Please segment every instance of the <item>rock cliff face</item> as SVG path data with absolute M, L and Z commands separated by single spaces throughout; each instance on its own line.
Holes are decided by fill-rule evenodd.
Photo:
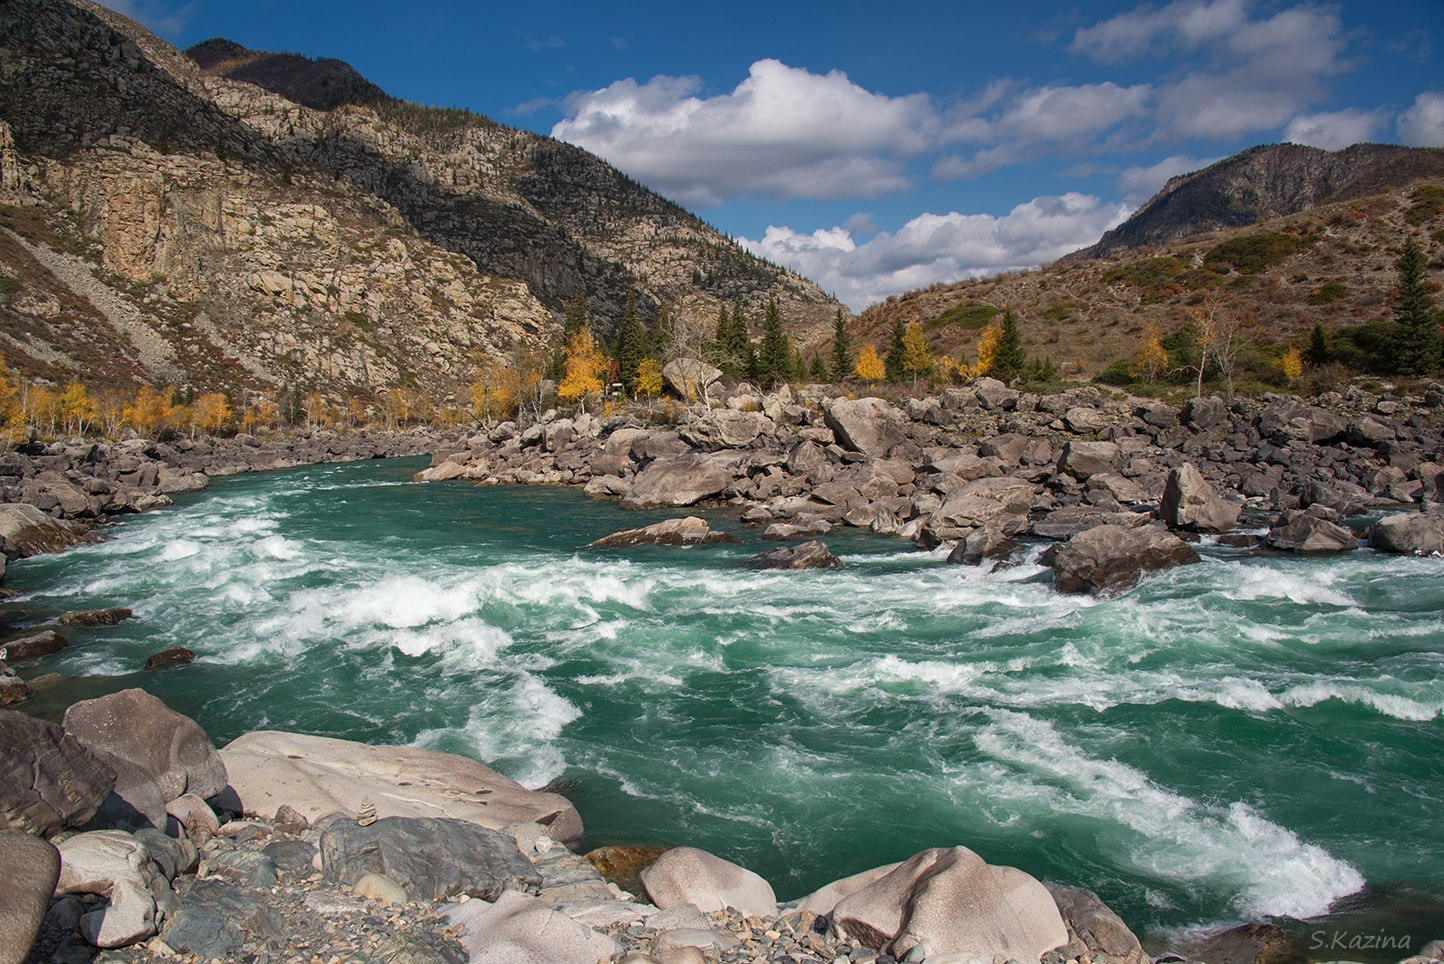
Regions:
M 585 291 L 596 330 L 610 332 L 631 291 L 648 320 L 665 308 L 685 320 L 709 321 L 721 301 L 741 300 L 755 310 L 775 296 L 798 338 L 820 334 L 837 305 L 808 282 L 752 258 L 703 223 L 583 151 L 461 111 L 432 110 L 393 100 L 338 62 L 256 53 L 225 42 L 208 42 L 185 57 L 122 16 L 84 0 L 13 0 L 0 6 L 0 206 L 0 348 L 26 374 L 126 384 L 138 379 L 241 394 L 282 388 L 367 397 L 401 385 L 438 400 L 459 396 L 478 359 L 542 345 L 554 332 L 562 301 Z
M 1293 144 L 1256 146 L 1193 173 L 1177 176 L 1124 223 L 1106 234 L 1098 243 L 1069 256 L 1068 260 L 1107 257 L 1152 245 L 1160 245 L 1205 232 L 1241 227 L 1299 212 L 1329 202 L 1377 194 L 1403 186 L 1420 177 L 1444 177 L 1444 150 L 1361 143 L 1335 152 Z

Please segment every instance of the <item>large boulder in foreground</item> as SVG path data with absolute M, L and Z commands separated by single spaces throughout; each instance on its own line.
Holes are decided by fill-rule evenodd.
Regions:
M 158 785 L 166 802 L 189 792 L 206 799 L 220 793 L 227 783 L 226 769 L 209 737 L 196 722 L 168 708 L 161 700 L 140 689 L 128 689 L 99 698 L 75 703 L 66 711 L 62 723 L 65 730 L 88 747 L 126 760 L 149 773 Z
M 289 805 L 312 822 L 338 809 L 355 816 L 368 799 L 380 817 L 439 817 L 459 819 L 498 831 L 518 821 L 544 824 L 553 838 L 572 846 L 582 837 L 582 821 L 570 801 L 557 794 L 535 792 L 480 763 L 466 758 L 414 747 L 373 746 L 338 739 L 270 731 L 257 731 L 241 736 L 220 751 L 231 783 L 223 802 L 244 813 L 272 816 L 281 805 Z
M 574 920 L 551 905 L 527 894 L 509 891 L 491 904 L 475 901 L 450 905 L 440 912 L 448 924 L 461 932 L 460 941 L 468 956 L 469 964 L 593 964 L 601 960 L 609 960 L 623 949 L 615 941 Z
M 0 886 L 0 961 L 20 961 L 25 958 L 45 918 L 60 873 L 60 857 L 54 846 L 27 833 L 16 830 L 0 830 L 0 879 L 4 879 L 4 886 Z
M 640 471 L 633 481 L 630 492 L 621 501 L 622 508 L 681 507 L 693 505 L 705 499 L 719 496 L 733 480 L 733 475 L 716 460 L 700 454 L 690 454 L 655 460 Z
M 1424 556 L 1444 554 L 1444 516 L 1434 513 L 1403 512 L 1382 517 L 1368 532 L 1368 542 L 1371 547 L 1381 551 L 1407 555 Z
M 329 879 L 354 885 L 368 874 L 380 874 L 399 885 L 411 901 L 432 902 L 461 894 L 493 901 L 506 890 L 536 889 L 542 882 L 541 875 L 519 849 L 514 837 L 466 821 L 442 818 L 384 818 L 363 827 L 347 814 L 335 813 L 316 823 L 323 873 Z
M 672 519 L 643 527 L 614 533 L 588 544 L 586 549 L 631 547 L 641 545 L 686 546 L 738 541 L 735 537 L 727 533 L 712 530 L 706 520 L 699 517 L 690 516 L 679 519 Z
M 98 756 L 57 726 L 14 711 L 0 711 L 0 827 L 48 837 L 64 829 L 81 826 L 90 821 L 115 784 L 116 775 Z
M 1241 507 L 1220 498 L 1191 462 L 1169 472 L 1160 505 L 1160 515 L 1168 528 L 1207 533 L 1222 533 L 1231 530 L 1237 522 Z
M 80 927 L 87 941 L 100 948 L 124 947 L 150 937 L 157 932 L 157 909 L 154 893 L 162 887 L 163 873 L 144 843 L 130 834 L 115 829 L 78 834 L 60 843 L 61 871 L 55 894 L 95 894 L 107 898 L 108 904 L 90 911 L 81 918 Z
M 742 563 L 747 568 L 757 570 L 773 570 L 838 569 L 843 568 L 843 561 L 833 554 L 823 542 L 813 540 L 799 545 L 771 551 L 751 557 Z
M 831 928 L 835 936 L 857 939 L 862 945 L 883 950 L 897 957 L 956 955 L 987 961 L 998 959 L 1036 961 L 1045 953 L 1068 942 L 1068 933 L 1055 903 L 1041 883 L 1015 868 L 991 867 L 967 847 L 924 850 L 865 887 L 841 899 L 832 910 Z
M 876 458 L 884 456 L 889 449 L 905 441 L 908 418 L 903 412 L 882 399 L 873 396 L 851 400 L 845 399 L 833 400 L 824 406 L 825 425 L 833 432 L 837 442 L 846 449 Z
M 1134 586 L 1143 573 L 1167 569 L 1201 561 L 1196 551 L 1177 537 L 1156 527 L 1130 528 L 1105 524 L 1077 534 L 1057 550 L 1052 564 L 1055 589 L 1062 593 L 1089 593 L 1100 594 L 1121 592 Z
M 641 873 L 641 881 L 648 897 L 654 905 L 663 910 L 691 903 L 705 913 L 731 907 L 745 914 L 774 918 L 778 911 L 775 894 L 766 880 L 749 870 L 696 848 L 680 847 L 666 852 Z
M 27 503 L 0 504 L 0 550 L 7 556 L 28 557 L 42 553 L 59 551 L 81 541 L 82 535 L 69 525 L 55 520 L 34 506 Z

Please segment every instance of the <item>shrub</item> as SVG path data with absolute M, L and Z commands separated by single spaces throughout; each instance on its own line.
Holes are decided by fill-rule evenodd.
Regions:
M 1308 296 L 1308 304 L 1315 306 L 1323 306 L 1335 303 L 1347 297 L 1350 292 L 1348 286 L 1340 282 L 1328 282 L 1311 290 Z
M 963 330 L 980 330 L 985 327 L 1000 313 L 1001 308 L 982 302 L 957 305 L 948 309 L 940 315 L 925 323 L 923 327 L 925 332 L 932 333 L 947 327 L 953 327 Z
M 0 295 L 7 295 L 19 292 L 23 287 L 23 282 L 17 278 L 5 275 L 0 275 Z
M 1444 186 L 1430 184 L 1420 186 L 1413 194 L 1415 203 L 1405 211 L 1404 218 L 1408 224 L 1417 227 L 1435 219 L 1444 208 Z
M 1317 239 L 1313 236 L 1304 236 L 1275 232 L 1260 232 L 1235 237 L 1221 243 L 1208 252 L 1204 259 L 1204 264 L 1217 270 L 1233 269 L 1243 275 L 1255 275 L 1310 247 Z

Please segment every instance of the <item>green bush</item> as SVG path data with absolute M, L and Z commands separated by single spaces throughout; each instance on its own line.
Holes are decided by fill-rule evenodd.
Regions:
M 1000 313 L 1001 309 L 995 306 L 981 302 L 954 306 L 924 324 L 923 328 L 925 332 L 932 333 L 944 328 L 952 327 L 964 330 L 980 330 L 985 327 Z
M 1415 203 L 1404 213 L 1404 220 L 1411 225 L 1417 227 L 1435 219 L 1444 208 L 1444 187 L 1430 184 L 1419 187 L 1413 194 Z
M 1137 384 L 1139 380 L 1132 372 L 1133 358 L 1129 356 L 1115 361 L 1094 377 L 1093 382 L 1118 387 L 1127 387 Z
M 1394 325 L 1388 322 L 1371 322 L 1341 327 L 1329 340 L 1332 358 L 1339 364 L 1350 370 L 1377 373 L 1387 373 L 1394 340 Z
M 1347 285 L 1340 282 L 1329 282 L 1311 290 L 1307 300 L 1309 305 L 1316 306 L 1322 306 L 1335 303 L 1349 296 L 1350 290 Z
M 1274 232 L 1259 232 L 1232 238 L 1216 246 L 1204 258 L 1205 265 L 1218 270 L 1232 269 L 1243 275 L 1255 275 L 1310 247 L 1317 240 L 1313 237 Z
M 4 275 L 0 275 L 0 294 L 7 295 L 19 292 L 23 287 L 23 283 L 20 279 Z

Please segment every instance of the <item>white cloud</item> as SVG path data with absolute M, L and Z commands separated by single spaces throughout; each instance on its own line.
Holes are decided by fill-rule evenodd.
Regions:
M 597 153 L 649 186 L 686 203 L 705 205 L 740 196 L 828 199 L 875 196 L 907 187 L 902 160 L 929 147 L 937 121 L 927 95 L 892 97 L 863 90 L 839 70 L 819 75 L 769 59 L 754 62 L 746 79 L 731 92 L 712 97 L 699 97 L 699 79 L 658 76 L 641 85 L 629 77 L 600 90 L 578 93 L 569 100 L 569 116 L 554 126 L 551 135 Z
M 1120 173 L 1118 181 L 1119 188 L 1124 194 L 1126 203 L 1135 207 L 1152 197 L 1174 176 L 1200 170 L 1216 162 L 1219 157 L 1198 158 L 1182 155 L 1172 155 L 1152 165 L 1131 167 Z
M 178 5 L 157 0 L 102 0 L 103 5 L 149 29 L 156 34 L 173 38 L 179 37 L 195 6 L 194 0 Z
M 1413 105 L 1397 118 L 1397 128 L 1400 141 L 1405 145 L 1419 147 L 1444 147 L 1444 91 L 1423 92 L 1417 96 Z
M 1384 119 L 1380 112 L 1350 109 L 1334 112 L 1326 112 L 1296 117 L 1287 126 L 1284 136 L 1286 142 L 1333 150 L 1338 150 L 1353 144 L 1372 141 Z
M 1072 46 L 1073 51 L 1104 62 L 1114 63 L 1140 56 L 1162 45 L 1194 47 L 1235 34 L 1247 21 L 1246 4 L 1241 0 L 1215 0 L 1211 2 L 1196 0 L 1179 0 L 1160 9 L 1145 5 L 1076 32 Z
M 770 226 L 760 240 L 740 239 L 741 243 L 754 253 L 797 270 L 836 295 L 856 311 L 890 295 L 939 282 L 986 275 L 1046 263 L 1096 241 L 1104 231 L 1119 224 L 1131 211 L 1126 205 L 1105 203 L 1093 196 L 1071 193 L 1058 197 L 1037 197 L 1000 216 L 981 214 L 921 214 L 894 233 L 883 232 L 860 246 L 846 228 L 819 229 L 807 235 L 786 227 Z

